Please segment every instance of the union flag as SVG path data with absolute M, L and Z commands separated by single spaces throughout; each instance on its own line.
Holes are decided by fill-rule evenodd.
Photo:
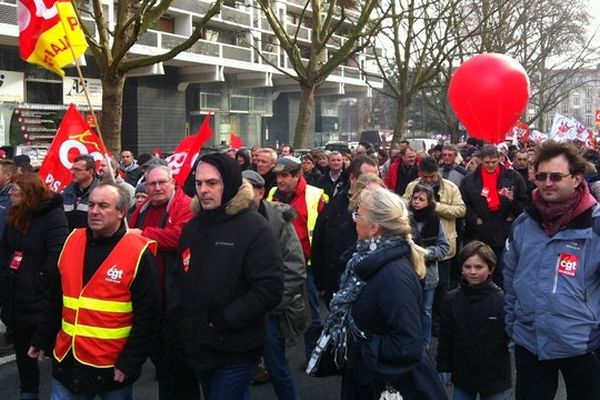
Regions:
M 17 5 L 17 16 L 19 28 L 19 48 L 21 57 L 27 62 L 39 65 L 56 73 L 61 76 L 65 75 L 62 67 L 72 63 L 86 51 L 87 45 L 80 23 L 70 0 L 18 0 Z

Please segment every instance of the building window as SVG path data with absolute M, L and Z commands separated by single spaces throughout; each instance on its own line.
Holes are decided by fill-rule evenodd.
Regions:
M 585 91 L 586 99 L 591 99 L 592 95 L 592 90 L 590 88 L 586 88 Z
M 592 111 L 592 103 L 590 101 L 586 101 L 585 106 L 585 112 L 587 113 L 591 113 Z
M 573 93 L 573 103 L 572 103 L 574 108 L 579 108 L 580 106 L 580 94 L 576 92 L 577 93 Z
M 586 114 L 585 117 L 585 125 L 588 127 L 592 126 L 592 116 L 588 114 Z
M 230 98 L 230 110 L 233 112 L 248 112 L 250 107 L 250 98 L 247 96 L 231 95 Z
M 564 101 L 561 106 L 561 111 L 564 115 L 565 114 L 569 112 L 569 105 L 568 100 L 566 101 Z
M 159 23 L 159 30 L 163 32 L 171 33 L 175 33 L 175 29 L 174 18 L 165 16 L 164 16 L 160 18 Z
M 221 98 L 220 94 L 213 93 L 209 93 L 201 92 L 199 97 L 200 101 L 200 110 L 220 110 Z

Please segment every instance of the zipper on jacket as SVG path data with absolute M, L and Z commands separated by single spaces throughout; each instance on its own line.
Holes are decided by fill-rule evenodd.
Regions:
M 560 263 L 560 254 L 559 256 L 556 265 L 555 269 L 555 273 L 552 291 L 552 294 L 555 294 L 557 289 L 559 271 Z

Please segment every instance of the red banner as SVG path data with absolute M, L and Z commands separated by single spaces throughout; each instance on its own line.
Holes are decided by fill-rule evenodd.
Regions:
M 194 162 L 199 154 L 202 147 L 212 136 L 213 132 L 210 126 L 210 114 L 208 114 L 204 120 L 197 134 L 193 136 L 189 136 L 185 138 L 180 142 L 175 150 L 174 154 L 166 158 L 175 179 L 179 185 L 183 185 L 192 168 Z
M 100 137 L 90 128 L 82 114 L 81 115 L 75 106 L 71 103 L 61 123 L 54 139 L 40 168 L 39 173 L 42 179 L 52 191 L 61 192 L 71 182 L 72 178 L 71 170 L 75 158 L 82 154 L 89 154 L 95 159 L 98 165 L 107 151 Z

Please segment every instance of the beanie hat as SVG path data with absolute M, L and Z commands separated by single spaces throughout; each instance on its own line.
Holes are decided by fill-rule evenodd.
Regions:
M 197 165 L 202 162 L 205 162 L 215 167 L 219 171 L 224 186 L 221 206 L 225 206 L 237 193 L 242 183 L 242 175 L 239 166 L 235 160 L 223 153 L 210 153 L 201 156 Z M 196 170 L 194 167 L 194 175 Z

